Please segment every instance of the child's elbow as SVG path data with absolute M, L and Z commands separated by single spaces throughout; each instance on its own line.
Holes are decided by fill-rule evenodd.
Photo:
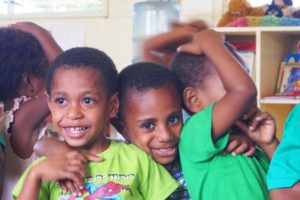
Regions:
M 240 95 L 245 97 L 250 101 L 255 100 L 257 96 L 257 89 L 254 83 L 246 85 L 245 86 L 240 88 Z

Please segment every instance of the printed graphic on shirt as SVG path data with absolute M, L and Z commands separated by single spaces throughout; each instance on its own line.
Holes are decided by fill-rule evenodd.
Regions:
M 122 184 L 112 181 L 113 180 L 129 181 L 133 180 L 135 176 L 132 174 L 126 175 L 114 174 L 110 174 L 108 175 L 98 175 L 94 177 L 87 177 L 85 183 L 85 189 L 84 189 L 82 197 L 75 197 L 70 194 L 66 194 L 62 192 L 60 196 L 59 195 L 59 200 L 93 200 L 97 199 L 110 200 L 122 200 L 122 196 L 119 194 L 123 191 L 128 192 L 127 196 L 132 196 L 132 192 L 129 186 L 129 185 Z M 95 182 L 103 181 L 103 179 L 106 179 L 111 180 L 105 183 L 101 182 L 103 183 L 96 185 Z

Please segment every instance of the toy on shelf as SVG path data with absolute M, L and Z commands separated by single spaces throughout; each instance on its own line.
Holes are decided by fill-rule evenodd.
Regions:
M 229 23 L 234 21 L 240 17 L 247 16 L 262 16 L 264 15 L 267 8 L 267 5 L 262 6 L 258 7 L 252 7 L 247 0 L 230 0 L 229 4 L 228 5 L 228 11 L 224 13 L 220 20 L 219 21 L 218 26 L 224 26 Z
M 273 0 L 270 5 L 264 5 L 257 7 L 251 7 L 247 0 L 230 0 L 228 7 L 228 11 L 225 13 L 223 15 L 219 21 L 218 26 L 237 27 L 244 27 L 267 26 L 300 26 L 300 9 L 293 8 L 293 0 Z
M 270 15 L 274 16 L 281 17 L 285 16 L 290 17 L 293 15 L 293 10 L 292 6 L 293 4 L 292 0 L 273 0 L 271 5 L 269 5 L 267 11 L 266 9 L 265 15 Z

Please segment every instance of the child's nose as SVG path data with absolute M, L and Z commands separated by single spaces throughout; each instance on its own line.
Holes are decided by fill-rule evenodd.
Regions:
M 161 127 L 159 132 L 158 133 L 158 141 L 161 142 L 168 142 L 172 140 L 173 136 L 172 132 L 171 132 L 170 128 L 166 127 Z
M 67 117 L 70 119 L 77 119 L 82 117 L 82 114 L 80 105 L 76 103 L 72 103 L 70 106 L 69 111 L 68 109 Z

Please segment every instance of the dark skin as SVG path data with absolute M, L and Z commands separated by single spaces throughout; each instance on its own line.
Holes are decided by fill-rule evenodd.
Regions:
M 187 23 L 177 22 L 173 24 L 173 28 L 169 31 L 161 34 L 155 35 L 145 40 L 142 48 L 144 61 L 149 61 L 161 64 L 165 66 L 169 66 L 169 65 L 174 53 L 176 52 L 177 47 L 188 42 L 192 41 L 193 35 L 197 32 L 207 28 L 207 26 L 205 22 L 201 20 L 195 20 Z
M 19 91 L 19 96 L 23 96 L 32 97 L 32 99 L 24 103 L 22 103 L 20 107 L 16 112 L 14 116 L 15 120 L 11 128 L 11 133 L 12 135 L 10 140 L 12 147 L 14 151 L 20 158 L 24 159 L 29 158 L 32 154 L 34 150 L 33 149 L 38 137 L 37 133 L 35 131 L 46 118 L 50 113 L 45 96 L 43 95 L 44 87 L 44 79 L 25 75 L 23 78 L 21 87 Z M 62 51 L 60 47 L 55 41 L 48 31 L 41 27 L 33 23 L 29 22 L 19 22 L 10 26 L 22 31 L 32 34 L 38 40 L 44 51 L 46 55 L 47 59 L 49 63 L 53 61 Z
M 298 181 L 292 188 L 288 188 L 276 189 L 270 191 L 270 196 L 272 200 L 287 200 L 285 199 L 294 200 L 298 200 L 300 196 L 300 184 Z

